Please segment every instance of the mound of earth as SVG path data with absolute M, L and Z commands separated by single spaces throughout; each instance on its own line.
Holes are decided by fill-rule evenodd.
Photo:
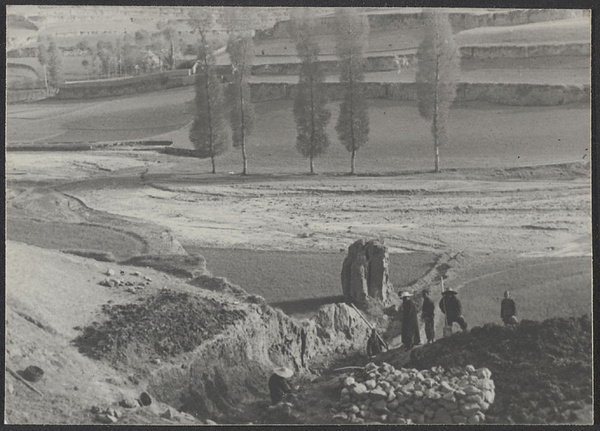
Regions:
M 436 366 L 451 367 L 472 364 L 476 367 L 488 367 L 493 374 L 496 385 L 496 400 L 487 415 L 487 422 L 528 424 L 535 423 L 572 423 L 578 421 L 578 412 L 592 402 L 592 325 L 589 315 L 578 318 L 555 318 L 540 322 L 525 320 L 514 326 L 502 326 L 491 324 L 473 328 L 470 332 L 460 333 L 414 350 L 407 366 L 422 369 Z
M 106 359 L 116 365 L 144 362 L 155 357 L 165 358 L 192 350 L 238 320 L 244 317 L 246 313 L 242 310 L 232 310 L 224 303 L 211 298 L 204 298 L 185 292 L 177 292 L 169 290 L 162 290 L 157 294 L 145 298 L 139 303 L 117 304 L 104 304 L 101 309 L 109 318 L 102 323 L 95 323 L 85 328 L 82 334 L 76 338 L 75 343 L 82 352 L 96 359 Z
M 180 254 L 175 254 L 171 255 L 145 255 L 135 256 L 123 262 L 121 264 L 144 267 L 149 267 L 162 272 L 183 278 L 191 278 L 198 277 L 207 273 L 206 265 L 206 261 L 203 256 L 195 254 L 190 255 Z

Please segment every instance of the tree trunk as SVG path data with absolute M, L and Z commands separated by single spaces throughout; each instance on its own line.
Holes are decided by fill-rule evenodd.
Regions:
M 241 145 L 243 161 L 243 170 L 242 175 L 247 175 L 247 161 L 245 145 L 245 138 L 243 138 L 242 141 Z
M 215 174 L 216 172 L 215 160 L 214 156 L 211 156 L 212 170 L 212 172 L 210 173 Z
M 439 79 L 439 58 L 440 56 L 438 52 L 436 55 L 436 59 L 435 90 L 434 112 L 433 121 L 433 125 L 432 129 L 433 133 L 435 154 L 435 172 L 439 174 L 439 153 L 438 130 L 438 103 Z
M 355 173 L 355 164 L 356 150 L 353 150 L 351 156 L 351 168 L 350 175 L 354 175 Z
M 310 173 L 313 174 L 314 174 L 314 160 L 312 154 L 310 157 Z
M 45 83 L 46 91 L 47 95 L 49 91 L 48 85 L 47 74 L 47 68 L 45 64 L 44 66 L 44 73 Z

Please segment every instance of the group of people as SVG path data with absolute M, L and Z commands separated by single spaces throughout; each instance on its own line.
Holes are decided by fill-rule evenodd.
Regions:
M 409 292 L 398 292 L 402 301 L 401 308 L 401 340 L 405 349 L 410 350 L 415 346 L 422 344 L 420 334 L 418 319 L 418 310 L 412 299 L 413 294 Z M 463 332 L 469 328 L 462 314 L 462 305 L 456 291 L 447 287 L 443 292 L 438 305 L 445 317 L 445 328 L 452 328 L 453 324 L 457 323 Z M 268 383 L 271 399 L 273 405 L 285 400 L 293 395 L 294 391 L 287 381 L 293 374 L 293 370 L 283 367 L 275 369 Z M 433 343 L 435 339 L 434 321 L 435 317 L 435 306 L 428 289 L 424 289 L 422 293 L 423 301 L 421 309 L 421 319 L 424 324 L 425 333 L 428 343 Z M 515 301 L 510 296 L 510 292 L 506 289 L 501 305 L 500 317 L 505 325 L 512 325 L 518 323 Z M 373 327 L 367 342 L 367 353 L 370 358 L 387 350 L 387 344 Z
M 421 344 L 417 307 L 412 299 L 412 293 L 408 292 L 403 292 L 399 295 L 402 300 L 401 311 L 401 316 L 402 330 L 401 334 L 402 344 L 406 349 L 411 349 L 413 346 Z M 440 310 L 445 314 L 445 326 L 451 328 L 456 322 L 464 332 L 468 329 L 468 325 L 462 314 L 462 305 L 457 296 L 457 292 L 450 288 L 448 288 L 443 291 L 439 306 Z M 435 339 L 435 327 L 434 323 L 435 315 L 435 306 L 430 296 L 430 292 L 427 288 L 422 291 L 423 301 L 421 315 L 421 319 L 424 324 L 427 343 L 433 343 Z
M 419 329 L 417 318 L 417 311 L 416 306 L 411 299 L 412 294 L 408 292 L 404 292 L 399 296 L 403 299 L 402 310 L 402 343 L 407 349 L 411 349 L 415 345 L 421 344 Z M 458 324 L 462 331 L 468 330 L 468 325 L 462 314 L 462 304 L 460 300 L 457 296 L 457 292 L 451 288 L 447 288 L 442 292 L 442 297 L 439 302 L 439 308 L 445 315 L 445 326 L 450 333 L 454 323 Z M 423 299 L 421 319 L 424 323 L 427 343 L 433 343 L 435 338 L 434 320 L 435 314 L 435 307 L 433 302 L 430 297 L 430 293 L 427 288 L 422 291 Z M 516 315 L 516 305 L 514 301 L 510 296 L 510 292 L 507 289 L 504 293 L 504 298 L 501 304 L 501 310 L 500 315 L 502 320 L 505 325 L 510 325 L 518 323 Z
M 402 302 L 400 307 L 401 321 L 401 338 L 403 347 L 408 350 L 421 343 L 417 306 L 412 299 L 413 294 L 409 292 L 398 292 Z M 451 332 L 454 323 L 458 324 L 462 331 L 466 331 L 469 327 L 462 314 L 462 304 L 455 290 L 447 287 L 443 292 L 438 305 L 445 317 L 445 330 Z M 421 311 L 421 320 L 424 326 L 427 343 L 433 343 L 435 339 L 435 306 L 428 289 L 424 289 L 422 293 L 423 301 Z M 504 298 L 501 304 L 501 318 L 505 325 L 509 325 L 519 323 L 516 314 L 516 304 L 510 296 L 508 289 L 504 294 Z M 367 342 L 367 355 L 372 356 L 380 353 L 386 348 L 383 341 L 374 328 Z

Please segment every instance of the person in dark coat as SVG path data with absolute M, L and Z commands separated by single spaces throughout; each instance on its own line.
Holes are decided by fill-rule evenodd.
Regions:
M 448 288 L 442 293 L 442 298 L 439 303 L 440 310 L 446 315 L 447 322 L 449 326 L 452 326 L 454 322 L 458 323 L 462 330 L 462 331 L 466 331 L 468 327 L 467 323 L 464 319 L 462 315 L 462 306 L 461 302 L 457 297 L 457 292 L 452 289 Z
M 293 374 L 293 371 L 291 369 L 284 367 L 274 369 L 273 373 L 269 379 L 268 383 L 272 404 L 274 405 L 282 401 L 285 395 L 293 393 L 293 391 L 291 387 L 286 379 L 290 378 Z
M 430 293 L 428 289 L 424 289 L 422 292 L 423 299 L 421 319 L 424 322 L 426 338 L 428 343 L 433 343 L 435 338 L 434 321 L 435 310 L 435 306 L 433 302 L 429 296 Z
M 419 331 L 418 318 L 418 314 L 416 306 L 411 298 L 412 294 L 408 292 L 403 292 L 400 297 L 403 301 L 402 306 L 402 324 L 401 335 L 402 343 L 408 351 L 415 345 L 421 344 Z
M 385 345 L 378 335 L 376 330 L 374 327 L 367 341 L 367 356 L 372 357 L 385 351 L 386 346 Z
M 516 316 L 516 305 L 513 299 L 510 298 L 510 293 L 507 289 L 504 293 L 504 298 L 501 303 L 501 318 L 505 325 L 514 324 L 518 323 Z

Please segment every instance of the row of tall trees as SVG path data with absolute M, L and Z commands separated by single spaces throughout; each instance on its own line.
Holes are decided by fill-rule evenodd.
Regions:
M 216 173 L 215 158 L 227 150 L 229 143 L 241 149 L 244 175 L 248 174 L 246 143 L 255 119 L 248 81 L 252 65 L 254 49 L 249 27 L 243 26 L 233 10 L 223 18 L 229 33 L 227 48 L 231 61 L 233 80 L 225 94 L 216 71 L 213 47 L 206 37 L 207 17 L 199 13 L 190 20 L 200 35 L 196 89 L 196 117 L 190 130 L 189 137 L 201 158 L 211 158 L 212 172 Z M 435 153 L 435 171 L 439 172 L 439 148 L 448 142 L 447 125 L 450 106 L 455 97 L 458 72 L 458 52 L 447 15 L 428 9 L 424 14 L 425 37 L 418 51 L 419 62 L 417 76 L 418 109 L 422 117 L 430 121 Z M 309 160 L 310 173 L 315 173 L 314 160 L 326 152 L 330 144 L 326 129 L 331 119 L 323 86 L 325 75 L 319 60 L 320 51 L 313 13 L 309 7 L 292 12 L 292 34 L 295 40 L 297 54 L 301 61 L 299 81 L 295 91 L 293 109 L 296 126 L 296 147 L 299 153 Z M 340 66 L 340 81 L 343 93 L 340 111 L 335 128 L 339 140 L 350 153 L 350 174 L 355 174 L 357 152 L 369 142 L 369 125 L 368 107 L 364 84 L 365 51 L 368 41 L 369 27 L 367 17 L 349 8 L 337 8 L 335 15 L 337 41 L 336 50 Z

